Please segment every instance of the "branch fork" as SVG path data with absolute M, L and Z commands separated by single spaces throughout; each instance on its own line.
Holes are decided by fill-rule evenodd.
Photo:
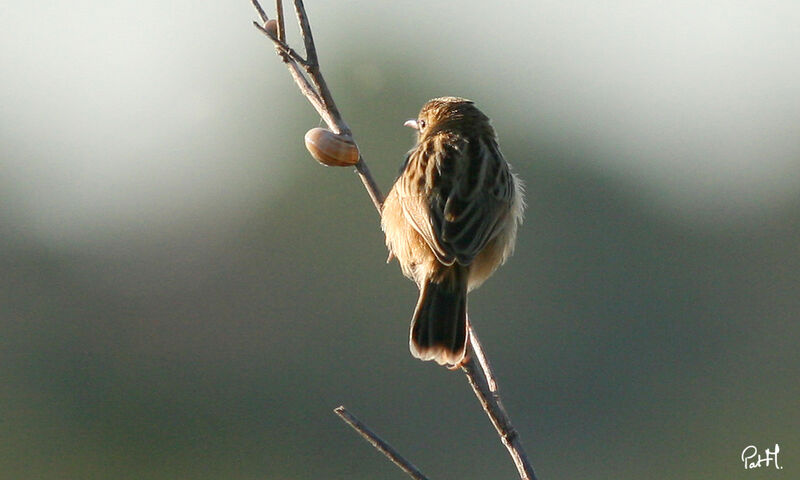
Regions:
M 331 93 L 320 70 L 315 44 L 306 12 L 302 0 L 294 0 L 295 13 L 304 43 L 306 58 L 302 57 L 299 53 L 287 44 L 286 39 L 282 0 L 276 0 L 277 19 L 271 21 L 257 0 L 251 0 L 261 19 L 261 23 L 254 21 L 254 26 L 263 34 L 272 41 L 280 58 L 286 65 L 301 92 L 309 101 L 332 132 L 345 137 L 356 145 L 349 127 L 342 117 L 334 101 Z M 354 166 L 376 209 L 380 215 L 384 198 L 367 165 L 360 153 Z

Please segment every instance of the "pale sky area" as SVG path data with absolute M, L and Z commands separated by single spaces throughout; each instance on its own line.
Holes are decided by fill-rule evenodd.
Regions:
M 591 2 L 360 2 L 308 2 L 315 25 L 325 71 L 344 58 L 361 67 L 352 73 L 352 85 L 332 85 L 333 92 L 349 87 L 373 91 L 380 99 L 391 65 L 380 51 L 390 52 L 418 70 L 406 73 L 417 80 L 433 75 L 456 92 L 470 92 L 491 113 L 500 132 L 521 121 L 556 144 L 567 143 L 598 154 L 591 167 L 636 184 L 644 199 L 675 213 L 734 219 L 762 211 L 800 193 L 800 4 L 793 2 Z M 254 17 L 247 2 L 125 2 L 77 1 L 39 5 L 18 1 L 4 7 L 0 32 L 2 156 L 4 211 L 39 235 L 77 237 L 97 222 L 147 222 L 192 217 L 200 210 L 224 216 L 259 199 L 286 179 L 286 162 L 258 162 L 256 145 L 244 145 L 233 122 L 251 118 L 267 144 L 304 133 L 281 129 L 281 119 L 264 111 L 312 113 L 271 56 L 271 48 L 247 23 Z M 404 131 L 381 134 L 409 140 Z M 413 116 L 419 104 L 409 104 L 407 116 Z

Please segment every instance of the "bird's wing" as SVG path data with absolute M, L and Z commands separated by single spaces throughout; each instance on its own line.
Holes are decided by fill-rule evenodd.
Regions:
M 406 196 L 401 203 L 404 215 L 414 229 L 425 241 L 440 263 L 447 265 L 451 265 L 455 262 L 456 258 L 447 244 L 440 241 L 439 235 L 434 229 L 434 224 L 432 221 L 426 197 L 420 194 L 412 196 Z
M 412 152 L 408 167 L 415 164 L 426 167 L 426 179 L 432 179 L 427 188 L 418 192 L 421 196 L 420 201 L 403 202 L 404 212 L 417 232 L 424 238 L 440 262 L 450 265 L 455 261 L 465 265 L 471 263 L 474 258 L 498 232 L 498 225 L 505 220 L 513 191 L 513 181 L 507 166 L 494 140 L 486 141 L 476 137 L 453 142 L 441 143 L 434 148 L 419 148 Z M 426 159 L 414 157 L 428 155 Z

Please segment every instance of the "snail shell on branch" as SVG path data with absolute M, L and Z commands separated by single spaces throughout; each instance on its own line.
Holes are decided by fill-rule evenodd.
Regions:
M 324 128 L 317 127 L 308 131 L 305 136 L 305 144 L 307 149 L 316 160 L 326 166 L 351 166 L 356 164 L 359 160 L 360 155 L 358 148 L 352 138 L 348 135 L 338 135 Z
M 273 19 L 269 20 L 265 23 L 264 28 L 267 32 L 269 32 L 272 37 L 276 39 L 278 38 L 277 31 L 277 21 Z

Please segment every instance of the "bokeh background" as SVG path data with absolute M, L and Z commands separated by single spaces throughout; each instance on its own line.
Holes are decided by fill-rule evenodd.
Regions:
M 9 2 L 0 16 L 0 479 L 228 479 L 405 478 L 333 415 L 332 408 L 345 404 L 433 478 L 515 478 L 515 471 L 461 374 L 416 361 L 407 352 L 407 330 L 417 291 L 385 257 L 377 215 L 352 170 L 320 167 L 305 153 L 302 134 L 321 123 L 250 20 L 257 18 L 248 2 L 78 0 L 70 2 Z M 517 2 L 307 1 L 327 81 L 380 184 L 387 190 L 413 137 L 402 125 L 429 98 L 448 94 L 471 97 L 493 119 L 507 157 L 527 184 L 529 207 L 515 258 L 471 298 L 472 318 L 497 371 L 504 399 L 539 474 L 544 479 L 677 479 L 796 478 L 800 469 L 800 243 L 800 7 L 797 2 L 521 1 Z M 747 445 L 769 448 L 778 442 L 783 470 L 745 471 L 739 455 Z

